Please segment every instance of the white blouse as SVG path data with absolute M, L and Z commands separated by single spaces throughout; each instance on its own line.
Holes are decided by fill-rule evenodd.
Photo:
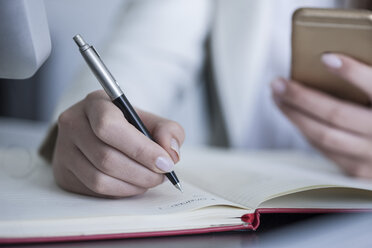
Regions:
M 203 83 L 200 76 L 203 67 L 205 39 L 213 26 L 215 1 L 211 0 L 136 0 L 131 3 L 129 8 L 123 9 L 105 49 L 99 49 L 103 59 L 121 85 L 129 100 L 136 106 L 180 122 L 186 130 L 186 143 L 191 144 L 205 143 L 207 139 L 208 122 L 206 117 L 205 97 L 203 89 Z M 255 70 L 260 71 L 261 78 L 252 83 L 254 90 L 259 93 L 253 107 L 253 114 L 243 118 L 243 125 L 247 127 L 243 134 L 243 143 L 238 146 L 252 149 L 289 148 L 309 149 L 309 146 L 302 136 L 290 122 L 278 111 L 271 98 L 270 82 L 278 76 L 288 77 L 290 69 L 290 50 L 291 16 L 296 8 L 307 6 L 318 7 L 333 7 L 345 5 L 346 0 L 273 0 L 265 11 L 271 12 L 268 28 L 270 32 L 262 32 L 267 36 L 260 39 L 266 42 L 267 48 L 262 51 L 263 61 L 257 64 Z M 100 88 L 96 80 L 86 66 L 74 82 L 71 89 L 62 99 L 57 109 L 55 116 L 74 103 L 82 99 L 91 91 Z M 248 13 L 255 10 L 236 9 Z M 236 32 L 241 32 L 235 27 L 230 28 Z M 243 5 L 249 7 L 248 3 Z
M 271 30 L 265 33 L 267 37 L 262 39 L 268 41 L 268 45 L 266 50 L 262 52 L 265 57 L 264 61 L 261 65 L 257 65 L 257 70 L 261 71 L 261 77 L 258 81 L 254 82 L 255 86 L 259 88 L 259 95 L 256 100 L 253 115 L 246 119 L 247 132 L 244 134 L 246 138 L 243 147 L 255 149 L 287 148 L 310 149 L 309 145 L 298 131 L 277 108 L 272 101 L 270 83 L 279 76 L 285 78 L 289 78 L 290 73 L 291 53 L 291 20 L 293 12 L 297 9 L 303 7 L 316 7 L 327 8 L 336 7 L 342 5 L 344 1 L 330 0 L 277 0 L 272 2 L 269 9 L 271 18 L 272 25 L 267 25 Z

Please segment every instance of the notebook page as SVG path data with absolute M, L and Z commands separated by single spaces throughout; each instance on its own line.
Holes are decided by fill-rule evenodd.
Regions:
M 302 192 L 286 195 L 269 200 L 264 202 L 260 204 L 259 208 L 293 208 L 316 209 L 372 209 L 372 192 L 357 189 L 349 188 L 321 188 L 323 189 L 310 190 Z
M 318 157 L 299 153 L 275 153 L 253 152 L 249 153 L 209 150 L 198 149 L 200 150 L 190 150 L 188 154 L 184 154 L 182 163 L 180 166 L 180 176 L 185 180 L 203 189 L 236 203 L 255 209 L 263 202 L 269 199 L 285 194 L 317 188 L 330 187 L 348 187 L 372 190 L 372 182 L 354 179 L 345 175 L 333 164 Z M 372 202 L 372 193 L 369 198 Z
M 186 183 L 183 183 L 184 193 L 181 193 L 170 184 L 167 180 L 160 186 L 150 190 L 143 195 L 121 199 L 104 199 L 86 196 L 70 193 L 60 189 L 54 182 L 51 166 L 43 163 L 35 154 L 25 150 L 18 150 L 14 150 L 0 151 L 0 222 L 21 220 L 73 218 L 127 215 L 141 215 L 174 213 L 191 210 L 213 205 L 235 205 L 229 202 Z

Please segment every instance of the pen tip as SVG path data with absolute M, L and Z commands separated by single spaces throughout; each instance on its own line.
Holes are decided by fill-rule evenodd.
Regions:
M 174 185 L 177 189 L 183 193 L 182 187 L 181 187 L 180 183 L 178 183 Z

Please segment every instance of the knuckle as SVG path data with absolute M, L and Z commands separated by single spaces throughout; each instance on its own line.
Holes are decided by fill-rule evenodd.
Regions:
M 103 175 L 97 174 L 96 174 L 93 179 L 91 184 L 90 187 L 91 190 L 98 194 L 105 195 L 110 195 L 108 191 L 108 187 L 107 186 L 106 181 Z
M 109 119 L 111 118 L 105 118 L 104 114 L 97 119 L 97 120 L 93 125 L 92 127 L 94 131 L 98 138 L 104 141 L 108 140 L 109 131 L 110 131 L 113 125 L 111 120 Z
M 66 128 L 70 128 L 73 124 L 73 119 L 71 114 L 69 110 L 66 110 L 59 115 L 57 123 L 58 123 L 58 127 L 62 129 Z
M 338 124 L 342 121 L 342 110 L 339 106 L 335 106 L 331 108 L 326 115 L 326 119 L 331 123 Z
M 97 100 L 98 98 L 102 98 L 103 94 L 103 91 L 101 90 L 98 90 L 94 91 L 86 95 L 85 100 L 88 102 L 93 102 Z
M 97 95 L 95 91 L 93 92 L 92 92 L 86 95 L 85 100 L 87 102 L 91 102 L 95 100 Z
M 114 152 L 112 150 L 108 149 L 104 149 L 99 156 L 98 167 L 104 172 L 110 174 L 112 173 Z

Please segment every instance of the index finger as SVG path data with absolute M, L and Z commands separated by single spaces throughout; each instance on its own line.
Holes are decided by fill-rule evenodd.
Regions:
M 85 112 L 89 121 L 93 131 L 97 137 L 105 143 L 117 149 L 129 157 L 153 171 L 159 173 L 174 171 L 174 163 L 167 152 L 160 146 L 144 135 L 126 120 L 122 112 L 109 100 L 107 96 L 98 97 L 93 95 L 86 101 L 85 108 Z
M 325 54 L 321 57 L 323 62 L 331 72 L 335 74 L 344 79 L 358 88 L 362 90 L 372 99 L 372 86 L 371 82 L 372 78 L 372 67 L 365 64 L 349 57 L 344 55 L 338 54 Z

